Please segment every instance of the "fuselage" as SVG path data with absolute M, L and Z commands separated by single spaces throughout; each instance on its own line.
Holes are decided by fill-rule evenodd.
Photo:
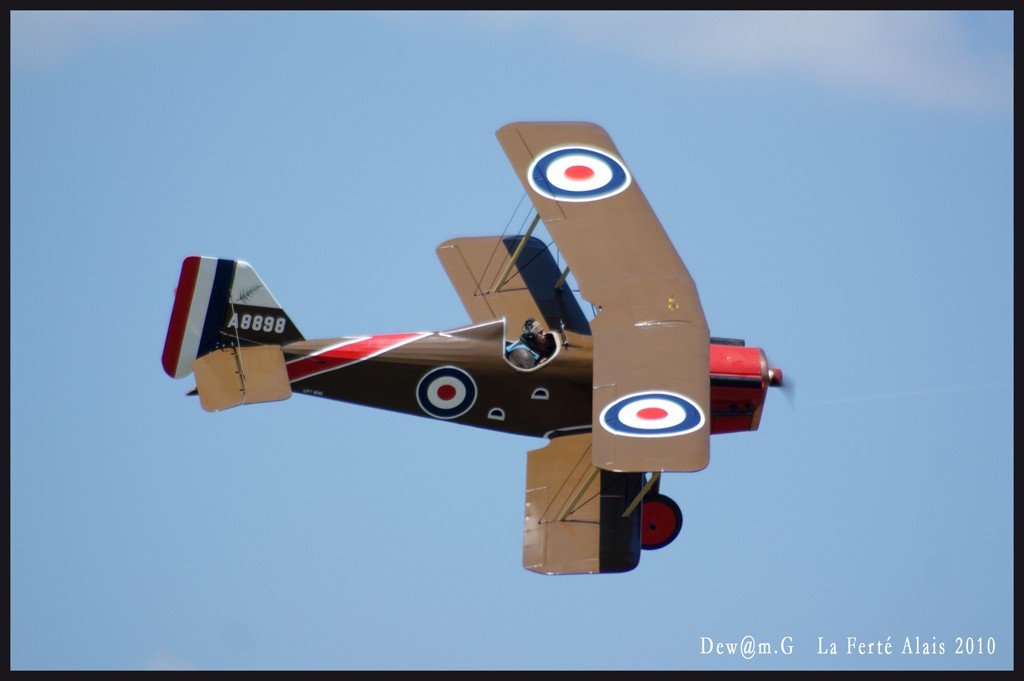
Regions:
M 590 336 L 569 333 L 559 337 L 559 351 L 544 364 L 525 372 L 505 359 L 506 331 L 503 319 L 494 322 L 441 332 L 420 332 L 347 337 L 291 343 L 284 347 L 293 392 L 516 434 L 544 437 L 590 430 L 592 420 L 593 350 Z M 770 378 L 763 351 L 734 340 L 712 339 L 709 356 L 711 408 L 711 434 L 757 430 Z

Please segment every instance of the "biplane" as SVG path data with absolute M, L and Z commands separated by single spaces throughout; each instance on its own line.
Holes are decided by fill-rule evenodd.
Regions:
M 662 473 L 700 471 L 709 464 L 711 434 L 757 430 L 769 387 L 782 385 L 782 372 L 769 365 L 764 352 L 737 339 L 711 338 L 695 283 L 608 134 L 596 124 L 569 122 L 521 122 L 504 126 L 495 133 L 533 205 L 536 216 L 524 235 L 452 238 L 435 250 L 471 321 L 451 330 L 306 339 L 251 266 L 240 260 L 190 255 L 182 264 L 162 357 L 165 373 L 177 379 L 193 374 L 202 408 L 216 412 L 233 406 L 282 400 L 299 393 L 486 429 L 547 439 L 546 445 L 526 454 L 523 567 L 544 574 L 618 573 L 637 567 L 642 550 L 660 549 L 676 539 L 683 521 L 679 505 L 658 490 Z M 547 350 L 521 361 L 523 323 L 549 342 Z M 541 220 L 568 267 L 560 267 L 548 246 L 531 232 Z M 588 318 L 566 280 L 570 272 L 594 313 Z

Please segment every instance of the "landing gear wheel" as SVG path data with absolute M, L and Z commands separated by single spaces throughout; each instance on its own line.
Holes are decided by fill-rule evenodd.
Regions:
M 641 530 L 641 548 L 647 550 L 652 550 L 662 548 L 672 542 L 679 534 L 683 521 L 681 510 L 674 500 L 659 493 L 648 493 L 642 503 Z

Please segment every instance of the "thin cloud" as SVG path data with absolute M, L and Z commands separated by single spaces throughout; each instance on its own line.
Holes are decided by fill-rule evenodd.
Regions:
M 614 51 L 638 57 L 693 77 L 799 78 L 828 90 L 883 97 L 930 108 L 967 111 L 1013 110 L 1013 17 L 1011 12 L 885 11 L 747 11 L 595 12 L 484 13 L 478 21 L 489 28 L 535 33 L 545 27 L 567 35 L 572 41 L 596 50 Z
M 188 671 L 196 669 L 195 665 L 191 662 L 176 657 L 164 650 L 160 650 L 146 662 L 146 669 L 154 671 Z
M 439 22 L 474 26 L 495 32 L 527 34 L 540 41 L 567 39 L 590 50 L 611 51 L 698 78 L 795 78 L 824 89 L 861 97 L 878 97 L 926 108 L 968 112 L 1013 111 L 1013 14 L 1009 11 L 976 12 L 928 11 L 542 11 L 538 12 L 500 11 L 496 12 L 390 12 L 381 15 L 414 27 L 436 30 Z M 57 65 L 100 44 L 122 41 L 178 27 L 200 15 L 193 12 L 137 11 L 16 11 L 11 13 L 11 65 Z
M 146 36 L 180 26 L 191 20 L 192 14 L 187 12 L 141 11 L 66 11 L 45 10 L 41 11 L 11 11 L 10 35 L 11 39 L 10 51 L 12 65 L 44 66 L 51 67 L 60 65 L 83 52 L 99 45 Z

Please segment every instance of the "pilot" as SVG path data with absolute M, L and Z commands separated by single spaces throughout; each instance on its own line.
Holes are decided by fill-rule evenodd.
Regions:
M 556 347 L 556 342 L 553 335 L 545 331 L 542 325 L 533 318 L 528 318 L 525 323 L 520 339 L 509 346 L 507 352 L 509 360 L 517 367 L 526 369 L 534 367 L 544 362 L 554 354 Z

